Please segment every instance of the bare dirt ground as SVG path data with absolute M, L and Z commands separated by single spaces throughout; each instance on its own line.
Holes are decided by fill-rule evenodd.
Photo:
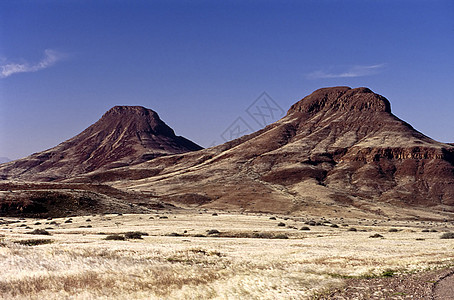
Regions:
M 335 299 L 339 300 L 344 299 L 410 299 L 433 300 L 447 300 L 454 299 L 454 269 L 423 272 L 409 275 L 399 275 L 387 278 L 359 279 L 348 279 L 345 283 L 345 288 L 320 294 L 315 298 L 322 299 Z
M 80 216 L 69 218 L 37 219 L 27 218 L 0 218 L 0 299 L 447 299 L 452 282 L 451 270 L 454 265 L 454 239 L 440 239 L 441 233 L 454 231 L 454 225 L 449 222 L 416 221 L 360 220 L 337 218 L 294 217 L 252 214 L 229 214 L 210 211 L 174 212 L 157 212 L 150 214 L 119 214 Z

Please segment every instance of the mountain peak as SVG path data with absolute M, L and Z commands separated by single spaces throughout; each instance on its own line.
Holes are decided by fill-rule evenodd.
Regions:
M 183 153 L 203 149 L 200 146 L 181 136 L 176 136 L 174 130 L 163 121 L 155 111 L 139 106 L 115 106 L 108 111 L 95 123 L 76 136 L 62 143 L 55 147 L 16 161 L 0 169 L 0 178 L 13 178 L 20 177 L 28 179 L 49 181 L 54 180 L 60 180 L 68 177 L 75 176 L 99 169 L 110 169 L 135 164 L 161 156 Z M 23 172 L 24 168 L 27 172 Z
M 147 132 L 172 137 L 176 136 L 172 128 L 171 128 L 161 120 L 158 114 L 154 111 L 141 106 L 115 106 L 106 112 L 102 117 L 95 125 L 101 126 L 105 128 L 131 128 L 135 131 L 140 132 Z
M 119 105 L 113 107 L 106 112 L 105 115 L 112 114 L 131 114 L 129 113 L 136 114 L 141 114 L 145 115 L 150 114 L 157 114 L 156 112 L 150 109 L 148 109 L 142 106 L 133 106 Z
M 343 110 L 350 111 L 354 110 L 361 111 L 369 111 L 386 112 L 391 113 L 391 109 L 389 101 L 384 97 L 371 91 L 369 88 L 361 87 L 352 89 L 352 88 L 344 86 L 337 87 L 331 87 L 318 89 L 290 107 L 288 114 L 298 112 L 312 114 L 322 111 L 335 110 Z

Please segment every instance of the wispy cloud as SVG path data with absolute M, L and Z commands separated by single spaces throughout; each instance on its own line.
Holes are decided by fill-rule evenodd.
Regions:
M 23 63 L 13 63 L 5 62 L 0 65 L 0 78 L 5 78 L 17 73 L 34 72 L 48 68 L 52 66 L 59 61 L 64 58 L 63 54 L 51 49 L 46 49 L 44 52 L 44 56 L 42 60 L 35 64 L 31 64 L 27 62 Z
M 314 79 L 338 78 L 346 78 L 361 77 L 376 74 L 386 65 L 384 64 L 378 64 L 374 65 L 357 65 L 349 67 L 348 69 L 340 72 L 335 72 L 324 70 L 318 70 L 311 73 L 307 74 L 307 78 Z

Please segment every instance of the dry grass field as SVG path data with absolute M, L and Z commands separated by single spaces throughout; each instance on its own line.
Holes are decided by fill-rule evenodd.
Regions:
M 161 212 L 147 215 L 100 215 L 53 219 L 0 218 L 0 294 L 2 299 L 310 299 L 321 295 L 328 290 L 343 287 L 346 278 L 359 277 L 379 277 L 402 273 L 410 273 L 448 267 L 454 265 L 454 239 L 439 239 L 443 232 L 454 231 L 454 225 L 448 222 L 424 222 L 408 221 L 325 219 L 305 217 L 289 217 L 265 215 L 230 214 L 206 212 Z

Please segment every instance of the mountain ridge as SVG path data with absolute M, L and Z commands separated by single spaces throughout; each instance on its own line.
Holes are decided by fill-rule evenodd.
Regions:
M 386 98 L 365 88 L 333 87 L 316 90 L 290 107 L 286 116 L 258 131 L 212 148 L 159 157 L 125 166 L 118 165 L 114 168 L 101 168 L 61 179 L 62 184 L 102 184 L 127 192 L 151 195 L 153 200 L 177 206 L 273 213 L 300 214 L 307 212 L 326 216 L 347 215 L 395 218 L 416 216 L 445 215 L 454 212 L 454 145 L 434 141 L 391 113 L 391 105 Z
M 128 174 L 123 174 L 122 180 L 111 182 L 114 186 L 125 189 L 150 191 L 175 204 L 184 203 L 186 197 L 193 199 L 199 194 L 202 206 L 224 209 L 238 208 L 253 211 L 297 211 L 307 206 L 318 206 L 326 208 L 341 203 L 352 203 L 364 210 L 380 211 L 376 204 L 393 204 L 387 208 L 390 215 L 395 206 L 409 207 L 414 205 L 452 211 L 454 203 L 454 146 L 438 142 L 413 129 L 409 124 L 392 115 L 388 100 L 366 88 L 351 89 L 346 87 L 316 90 L 293 105 L 285 117 L 259 131 L 219 146 L 196 152 L 183 154 L 176 157 L 164 157 L 129 168 L 139 174 L 143 170 L 156 170 L 152 176 L 139 176 L 133 180 L 127 180 Z M 315 97 L 320 102 L 314 101 L 314 95 L 328 94 L 332 96 Z M 99 173 L 95 176 L 102 182 L 103 174 Z M 87 174 L 85 179 L 94 178 Z

